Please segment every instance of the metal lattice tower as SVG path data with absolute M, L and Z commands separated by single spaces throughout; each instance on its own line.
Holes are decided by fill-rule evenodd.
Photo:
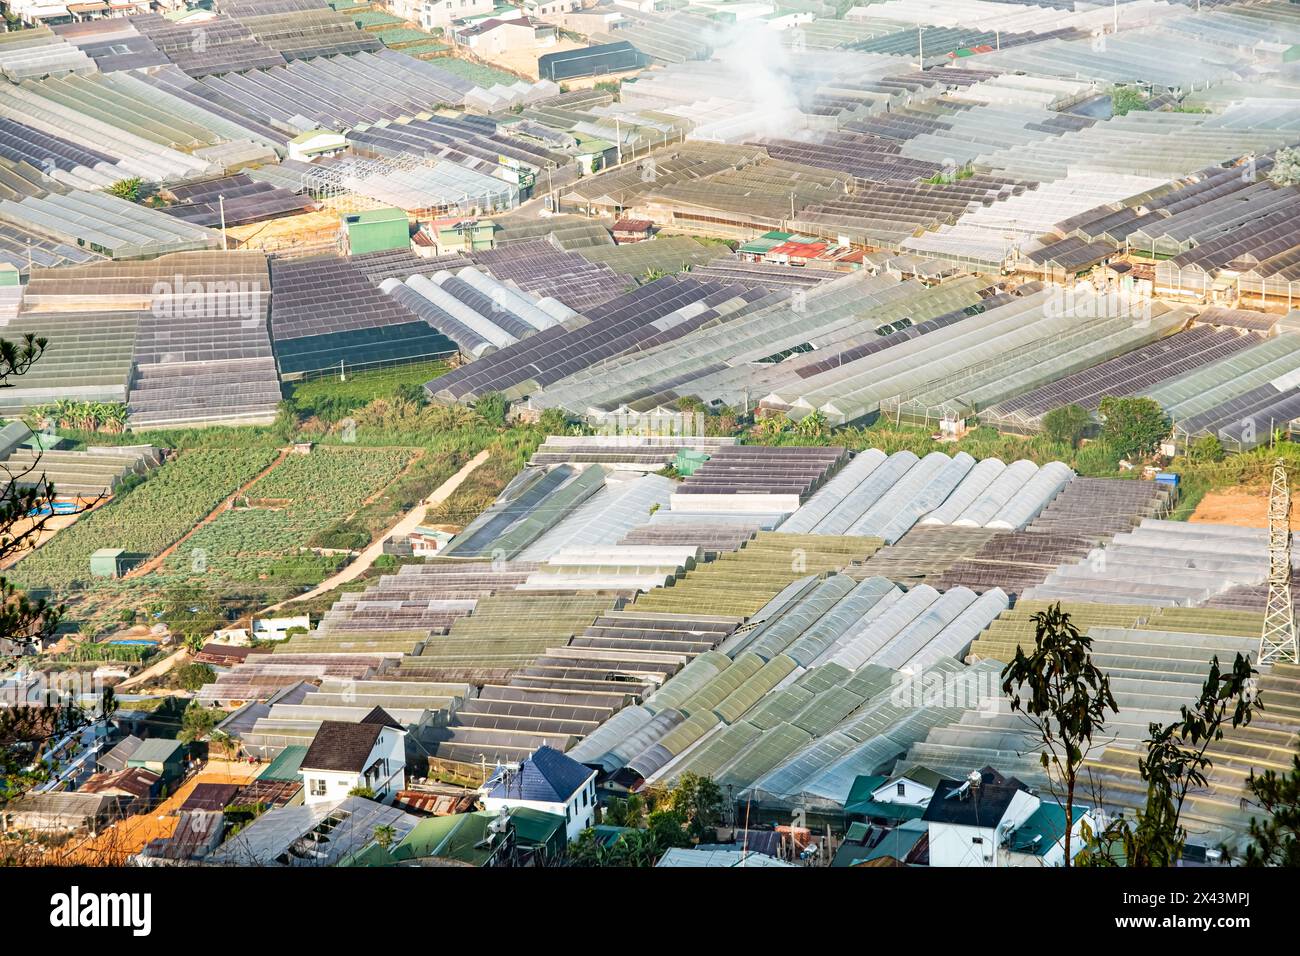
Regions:
M 1266 611 L 1257 660 L 1260 665 L 1278 662 L 1298 663 L 1296 630 L 1291 589 L 1291 569 L 1290 493 L 1284 461 L 1279 458 L 1275 463 L 1268 510 L 1270 562 Z

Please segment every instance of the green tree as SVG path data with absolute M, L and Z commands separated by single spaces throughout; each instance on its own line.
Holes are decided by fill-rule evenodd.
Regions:
M 501 427 L 505 425 L 509 409 L 509 404 L 504 395 L 498 392 L 490 392 L 481 396 L 474 405 L 474 410 L 485 423 L 497 427 Z
M 1247 786 L 1260 807 L 1268 816 L 1262 819 L 1252 817 L 1249 830 L 1252 841 L 1246 852 L 1246 866 L 1300 867 L 1300 755 L 1294 755 L 1291 769 L 1283 776 L 1270 769 L 1257 777 L 1252 770 Z
M 1194 790 L 1206 786 L 1213 764 L 1207 753 L 1212 744 L 1222 740 L 1225 728 L 1249 725 L 1255 711 L 1263 708 L 1254 692 L 1254 670 L 1245 656 L 1237 653 L 1231 671 L 1223 673 L 1217 655 L 1211 662 L 1209 674 L 1195 703 L 1181 707 L 1179 719 L 1164 725 L 1150 723 L 1146 757 L 1139 759 L 1139 773 L 1147 785 L 1146 804 L 1137 812 L 1134 824 L 1121 817 L 1105 828 L 1095 841 L 1090 839 L 1086 857 L 1079 862 L 1109 866 L 1119 848 L 1128 867 L 1173 867 L 1181 857 L 1188 837 L 1180 818 L 1187 797 Z
M 371 787 L 364 785 L 359 785 L 351 788 L 348 793 L 348 796 L 355 797 L 360 797 L 372 800 L 376 798 L 375 791 Z
M 1189 461 L 1197 463 L 1214 463 L 1223 461 L 1225 457 L 1225 451 L 1221 442 L 1217 436 L 1207 434 L 1195 439 L 1188 447 L 1186 456 Z
M 1012 711 L 1025 715 L 1040 745 L 1040 761 L 1048 776 L 1063 787 L 1065 819 L 1071 822 L 1080 771 L 1095 737 L 1104 730 L 1108 713 L 1119 713 L 1106 675 L 1091 662 L 1091 637 L 1080 632 L 1058 603 L 1035 614 L 1035 647 L 1029 655 L 1018 645 L 1014 659 L 1002 671 L 1004 693 L 1010 697 Z M 1064 838 L 1065 867 L 1072 866 L 1072 826 L 1067 826 Z
M 675 847 L 689 847 L 692 843 L 691 835 L 688 831 L 688 819 L 681 811 L 668 807 L 652 810 L 648 816 L 645 831 L 633 831 L 647 833 L 654 841 L 654 845 L 664 850 Z
M 1118 453 L 1127 458 L 1148 456 L 1153 453 L 1170 433 L 1171 423 L 1158 402 L 1148 398 L 1120 397 L 1107 396 L 1101 400 L 1099 410 L 1103 421 L 1102 436 Z
M 639 828 L 643 825 L 645 810 L 645 799 L 636 794 L 630 794 L 625 798 L 611 798 L 602 813 L 602 821 L 610 826 Z
M 201 740 L 209 735 L 215 728 L 219 712 L 204 706 L 198 700 L 192 700 L 186 708 L 182 716 L 181 730 L 177 738 L 188 743 Z
M 794 426 L 794 431 L 800 438 L 818 440 L 829 436 L 831 432 L 831 427 L 825 415 L 819 410 L 815 410 L 801 419 Z
M 142 179 L 138 177 L 132 177 L 117 181 L 110 186 L 107 191 L 111 195 L 132 202 L 138 202 L 142 187 Z
M 1124 86 L 1117 86 L 1110 91 L 1114 116 L 1123 116 L 1134 110 L 1142 111 L 1146 109 L 1146 102 L 1140 91 L 1136 88 Z
M 691 837 L 698 839 L 711 831 L 720 824 L 725 803 L 721 788 L 709 777 L 686 771 L 669 793 L 668 806 L 682 817 L 686 830 Z
M 375 842 L 382 848 L 386 850 L 391 846 L 395 839 L 397 834 L 395 827 L 387 824 L 376 825 L 374 832 Z
M 541 414 L 538 424 L 543 433 L 547 435 L 564 435 L 568 433 L 571 418 L 565 410 L 557 408 L 548 408 Z
M 1049 440 L 1076 448 L 1092 423 L 1092 415 L 1078 404 L 1069 404 L 1049 411 L 1043 418 L 1042 422 L 1044 434 Z
M 198 691 L 203 685 L 216 681 L 216 675 L 213 669 L 205 664 L 191 662 L 177 668 L 175 675 L 175 683 L 183 689 L 191 692 Z
M 1274 163 L 1269 173 L 1269 179 L 1275 184 L 1281 186 L 1291 186 L 1300 184 L 1300 150 L 1288 147 L 1281 147 L 1274 153 Z

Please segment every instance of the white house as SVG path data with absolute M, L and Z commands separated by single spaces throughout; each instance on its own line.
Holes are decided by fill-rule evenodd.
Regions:
M 315 129 L 303 132 L 289 141 L 287 151 L 290 159 L 303 162 L 310 162 L 317 158 L 335 155 L 345 150 L 348 144 L 345 135 L 325 129 Z
M 496 814 L 502 807 L 510 808 L 524 806 L 565 817 L 567 839 L 572 841 L 585 829 L 594 825 L 596 800 L 595 782 L 596 772 L 553 748 L 544 745 L 519 764 L 499 766 L 480 792 L 485 810 Z
M 990 767 L 972 774 L 961 784 L 944 783 L 930 801 L 922 818 L 928 825 L 929 860 L 931 866 L 962 867 L 992 867 L 1009 865 L 1002 848 L 1003 841 L 1038 809 L 1039 801 L 1022 782 L 1013 778 L 1005 778 Z
M 1055 798 L 1040 802 L 1038 809 L 1012 833 L 1006 847 L 1008 866 L 1037 866 L 1052 867 L 1064 865 L 1065 809 Z M 1095 833 L 1097 829 L 1089 807 L 1075 806 L 1073 810 L 1074 819 L 1071 837 L 1071 852 L 1074 857 L 1083 847 L 1083 829 L 1085 824 Z
M 406 12 L 394 12 L 409 19 L 416 19 L 422 29 L 427 31 L 449 28 L 454 21 L 483 16 L 492 14 L 496 7 L 496 0 L 409 0 L 409 8 L 418 10 L 418 15 L 412 16 Z
M 894 776 L 872 791 L 871 799 L 879 803 L 896 804 L 919 807 L 926 807 L 943 780 L 940 774 L 923 766 L 915 766 L 902 773 Z
M 405 729 L 382 708 L 376 707 L 359 722 L 323 721 L 305 755 L 300 766 L 305 804 L 336 802 L 345 797 L 355 788 L 366 787 L 373 791 L 377 799 L 388 803 L 405 785 Z
M 257 618 L 252 621 L 253 629 L 253 638 L 260 640 L 282 640 L 287 638 L 289 629 L 300 628 L 310 631 L 311 623 L 309 615 L 299 615 L 274 618 Z
M 929 864 L 933 866 L 970 867 L 1053 866 L 1063 862 L 1064 812 L 1053 799 L 1045 802 L 1018 779 L 1004 777 L 989 766 L 971 774 L 964 782 L 944 781 L 939 784 L 921 819 L 928 824 Z M 1090 819 L 1087 807 L 1075 807 L 1073 852 L 1081 848 L 1081 825 Z

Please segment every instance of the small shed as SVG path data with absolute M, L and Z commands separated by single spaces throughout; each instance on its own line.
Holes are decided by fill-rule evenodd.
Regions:
M 187 752 L 187 746 L 179 740 L 164 738 L 150 738 L 142 741 L 140 745 L 128 759 L 127 766 L 143 768 L 159 775 L 165 784 L 171 784 L 181 779 L 184 775 Z
M 101 548 L 93 552 L 90 559 L 90 572 L 93 577 L 110 578 L 117 578 L 122 576 L 141 560 L 141 555 L 118 548 Z
M 411 232 L 409 220 L 405 211 L 394 207 L 380 209 L 344 214 L 343 219 L 343 228 L 346 251 L 352 255 L 383 251 L 410 249 Z

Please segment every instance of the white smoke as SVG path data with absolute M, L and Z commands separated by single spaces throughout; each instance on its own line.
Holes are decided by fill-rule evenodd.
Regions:
M 742 102 L 754 116 L 753 136 L 789 136 L 806 125 L 806 118 L 801 110 L 793 56 L 782 40 L 781 32 L 760 23 L 751 21 L 720 28 L 707 38 L 714 52 L 713 60 L 725 66 L 733 80 L 726 95 Z

